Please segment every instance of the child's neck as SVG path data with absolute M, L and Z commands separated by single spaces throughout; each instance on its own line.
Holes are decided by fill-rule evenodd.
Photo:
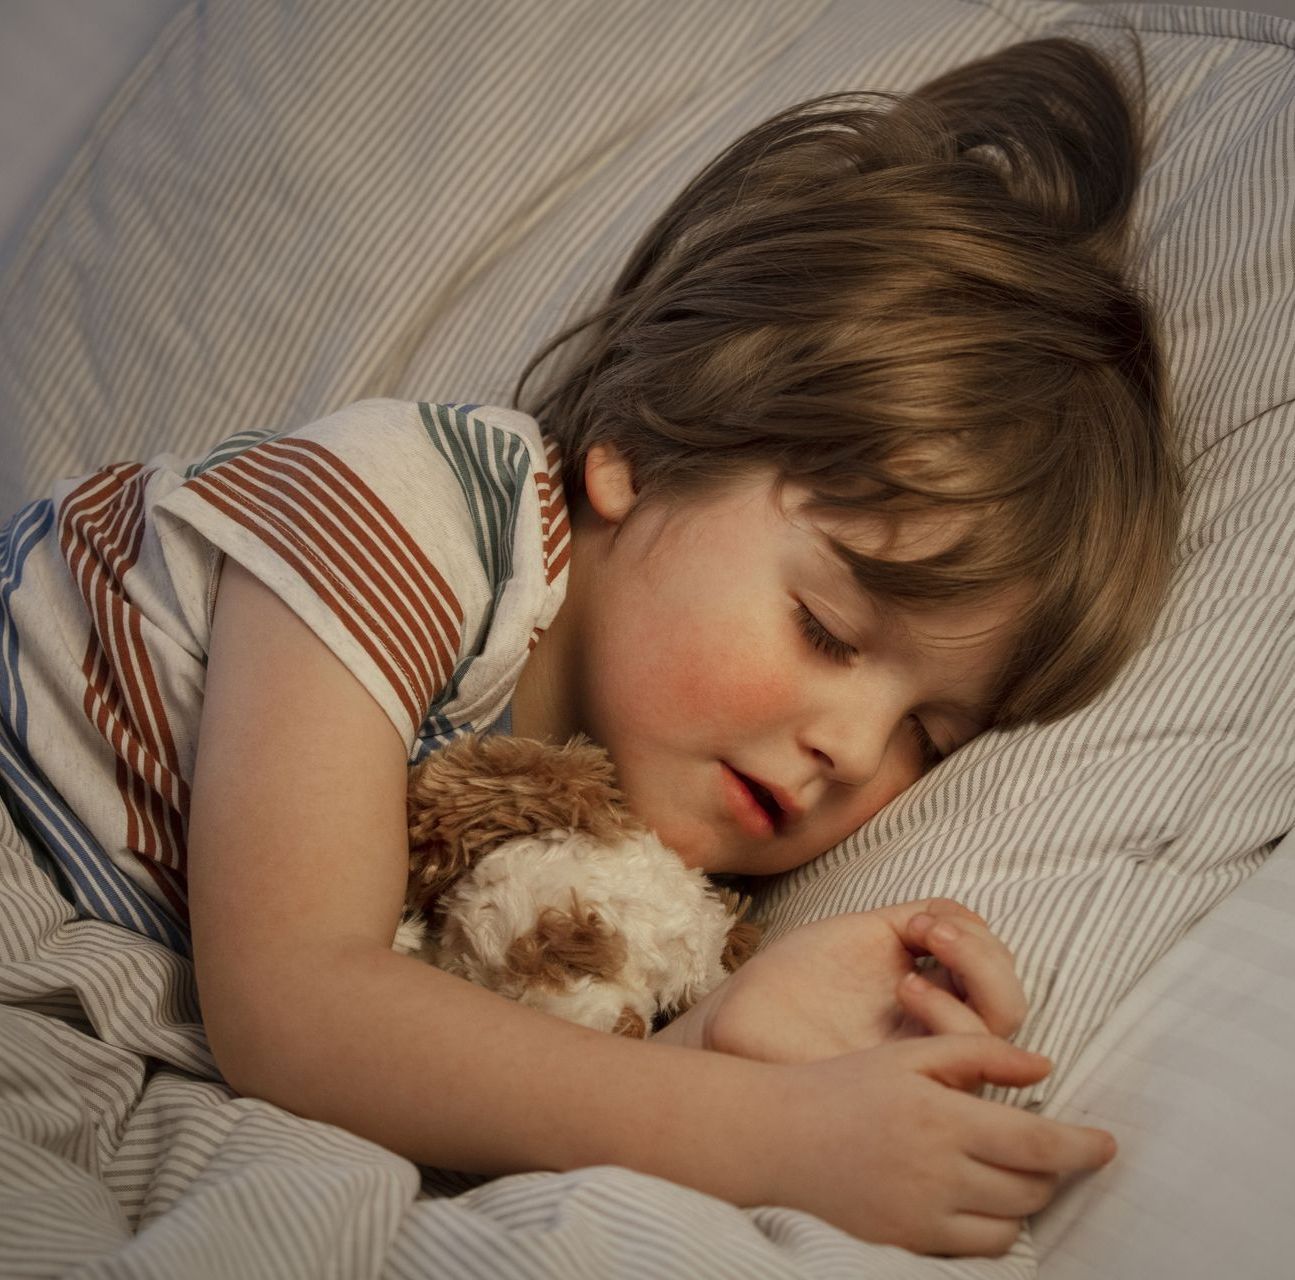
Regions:
M 526 661 L 512 699 L 512 736 L 534 739 L 561 746 L 580 730 L 578 705 L 579 701 L 573 657 L 582 651 L 579 635 L 580 601 L 583 597 L 583 557 L 577 553 L 582 540 L 578 525 L 573 531 L 566 592 L 562 605 L 547 629 L 543 631 Z

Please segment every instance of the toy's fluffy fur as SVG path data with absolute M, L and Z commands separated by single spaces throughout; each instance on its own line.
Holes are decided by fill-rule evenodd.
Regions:
M 412 768 L 409 779 L 410 873 L 406 909 L 393 947 L 543 1011 L 620 1035 L 645 1036 L 656 1014 L 674 1015 L 705 995 L 753 952 L 760 928 L 743 918 L 750 902 L 711 884 L 632 818 L 615 783 L 607 753 L 579 735 L 560 749 L 527 739 L 466 735 Z

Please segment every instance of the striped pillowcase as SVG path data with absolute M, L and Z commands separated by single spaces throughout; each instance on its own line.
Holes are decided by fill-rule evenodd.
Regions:
M 7 511 L 60 475 L 169 448 L 194 455 L 234 431 L 299 424 L 369 395 L 506 404 L 527 356 L 604 289 L 636 237 L 690 174 L 744 129 L 789 102 L 841 88 L 909 89 L 956 64 L 1021 39 L 1059 33 L 1087 40 L 1132 67 L 1119 21 L 1139 29 L 1149 58 L 1153 143 L 1135 217 L 1143 237 L 1138 275 L 1162 306 L 1192 488 L 1176 592 L 1150 644 L 1102 700 L 1061 724 L 987 736 L 968 746 L 848 841 L 807 867 L 763 886 L 758 899 L 774 933 L 822 915 L 933 894 L 956 896 L 988 917 L 1020 958 L 1034 1014 L 1021 1039 L 1056 1058 L 1060 1069 L 1025 1100 L 1039 1106 L 1116 1002 L 1186 929 L 1262 863 L 1273 842 L 1295 824 L 1292 475 L 1295 291 L 1280 253 L 1295 222 L 1295 55 L 1289 23 L 1246 13 L 1164 5 L 1109 10 L 1044 0 L 875 0 L 807 6 L 796 0 L 705 0 L 670 11 L 636 0 L 438 6 L 434 20 L 417 0 L 358 5 L 322 0 L 297 18 L 276 7 L 216 2 L 180 13 L 105 115 L 9 269 L 0 314 L 1 498 Z

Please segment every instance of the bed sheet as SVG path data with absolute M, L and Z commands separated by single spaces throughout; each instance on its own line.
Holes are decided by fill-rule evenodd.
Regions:
M 1055 1102 L 1058 1119 L 1108 1128 L 1120 1143 L 1120 1157 L 1093 1177 L 1073 1184 L 1031 1222 L 1042 1280 L 1209 1280 L 1229 1274 L 1251 1280 L 1286 1280 L 1295 1268 L 1295 1217 L 1291 1211 L 1290 1141 L 1295 1135 L 1295 872 L 1295 836 L 1287 836 L 1260 869 L 1199 922 L 1138 982 L 1072 1068 Z M 1212 1233 L 1199 1229 L 1202 1211 L 1221 1226 Z M 1241 1223 L 1261 1224 L 1253 1231 L 1235 1229 Z
M 1295 840 L 1289 837 L 1262 868 L 1193 929 L 1133 991 L 1069 1077 L 1053 1113 L 1064 1119 L 1109 1126 L 1122 1142 L 1121 1158 L 1096 1177 L 1075 1182 L 1031 1224 L 1039 1257 L 942 1260 L 857 1241 L 808 1214 L 776 1206 L 739 1207 L 615 1165 L 487 1178 L 418 1166 L 347 1132 L 235 1094 L 220 1078 L 202 1030 L 190 961 L 142 936 L 76 915 L 0 805 L 0 1276 L 313 1278 L 452 1276 L 523 1280 L 694 1277 L 926 1280 L 1120 1280 L 1207 1280 L 1224 1273 L 1269 1280 L 1288 1275 L 1295 1237 L 1289 1206 L 1288 1148 L 1270 1134 L 1295 1132 L 1290 1076 L 1295 1062 L 1295 953 L 1289 925 L 1295 910 Z M 1265 1222 L 1262 1233 L 1219 1229 L 1211 1249 L 1193 1219 L 1203 1204 L 1236 1220 Z

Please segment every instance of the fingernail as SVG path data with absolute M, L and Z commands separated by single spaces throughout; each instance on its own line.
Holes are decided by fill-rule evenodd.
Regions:
M 910 927 L 921 932 L 934 923 L 934 917 L 927 913 L 920 913 L 913 917 Z
M 911 972 L 906 975 L 902 981 L 905 986 L 914 991 L 920 991 L 928 988 L 932 985 L 915 972 Z
M 946 922 L 941 922 L 934 927 L 931 931 L 931 937 L 937 941 L 949 943 L 957 939 L 958 933 L 954 927 Z

